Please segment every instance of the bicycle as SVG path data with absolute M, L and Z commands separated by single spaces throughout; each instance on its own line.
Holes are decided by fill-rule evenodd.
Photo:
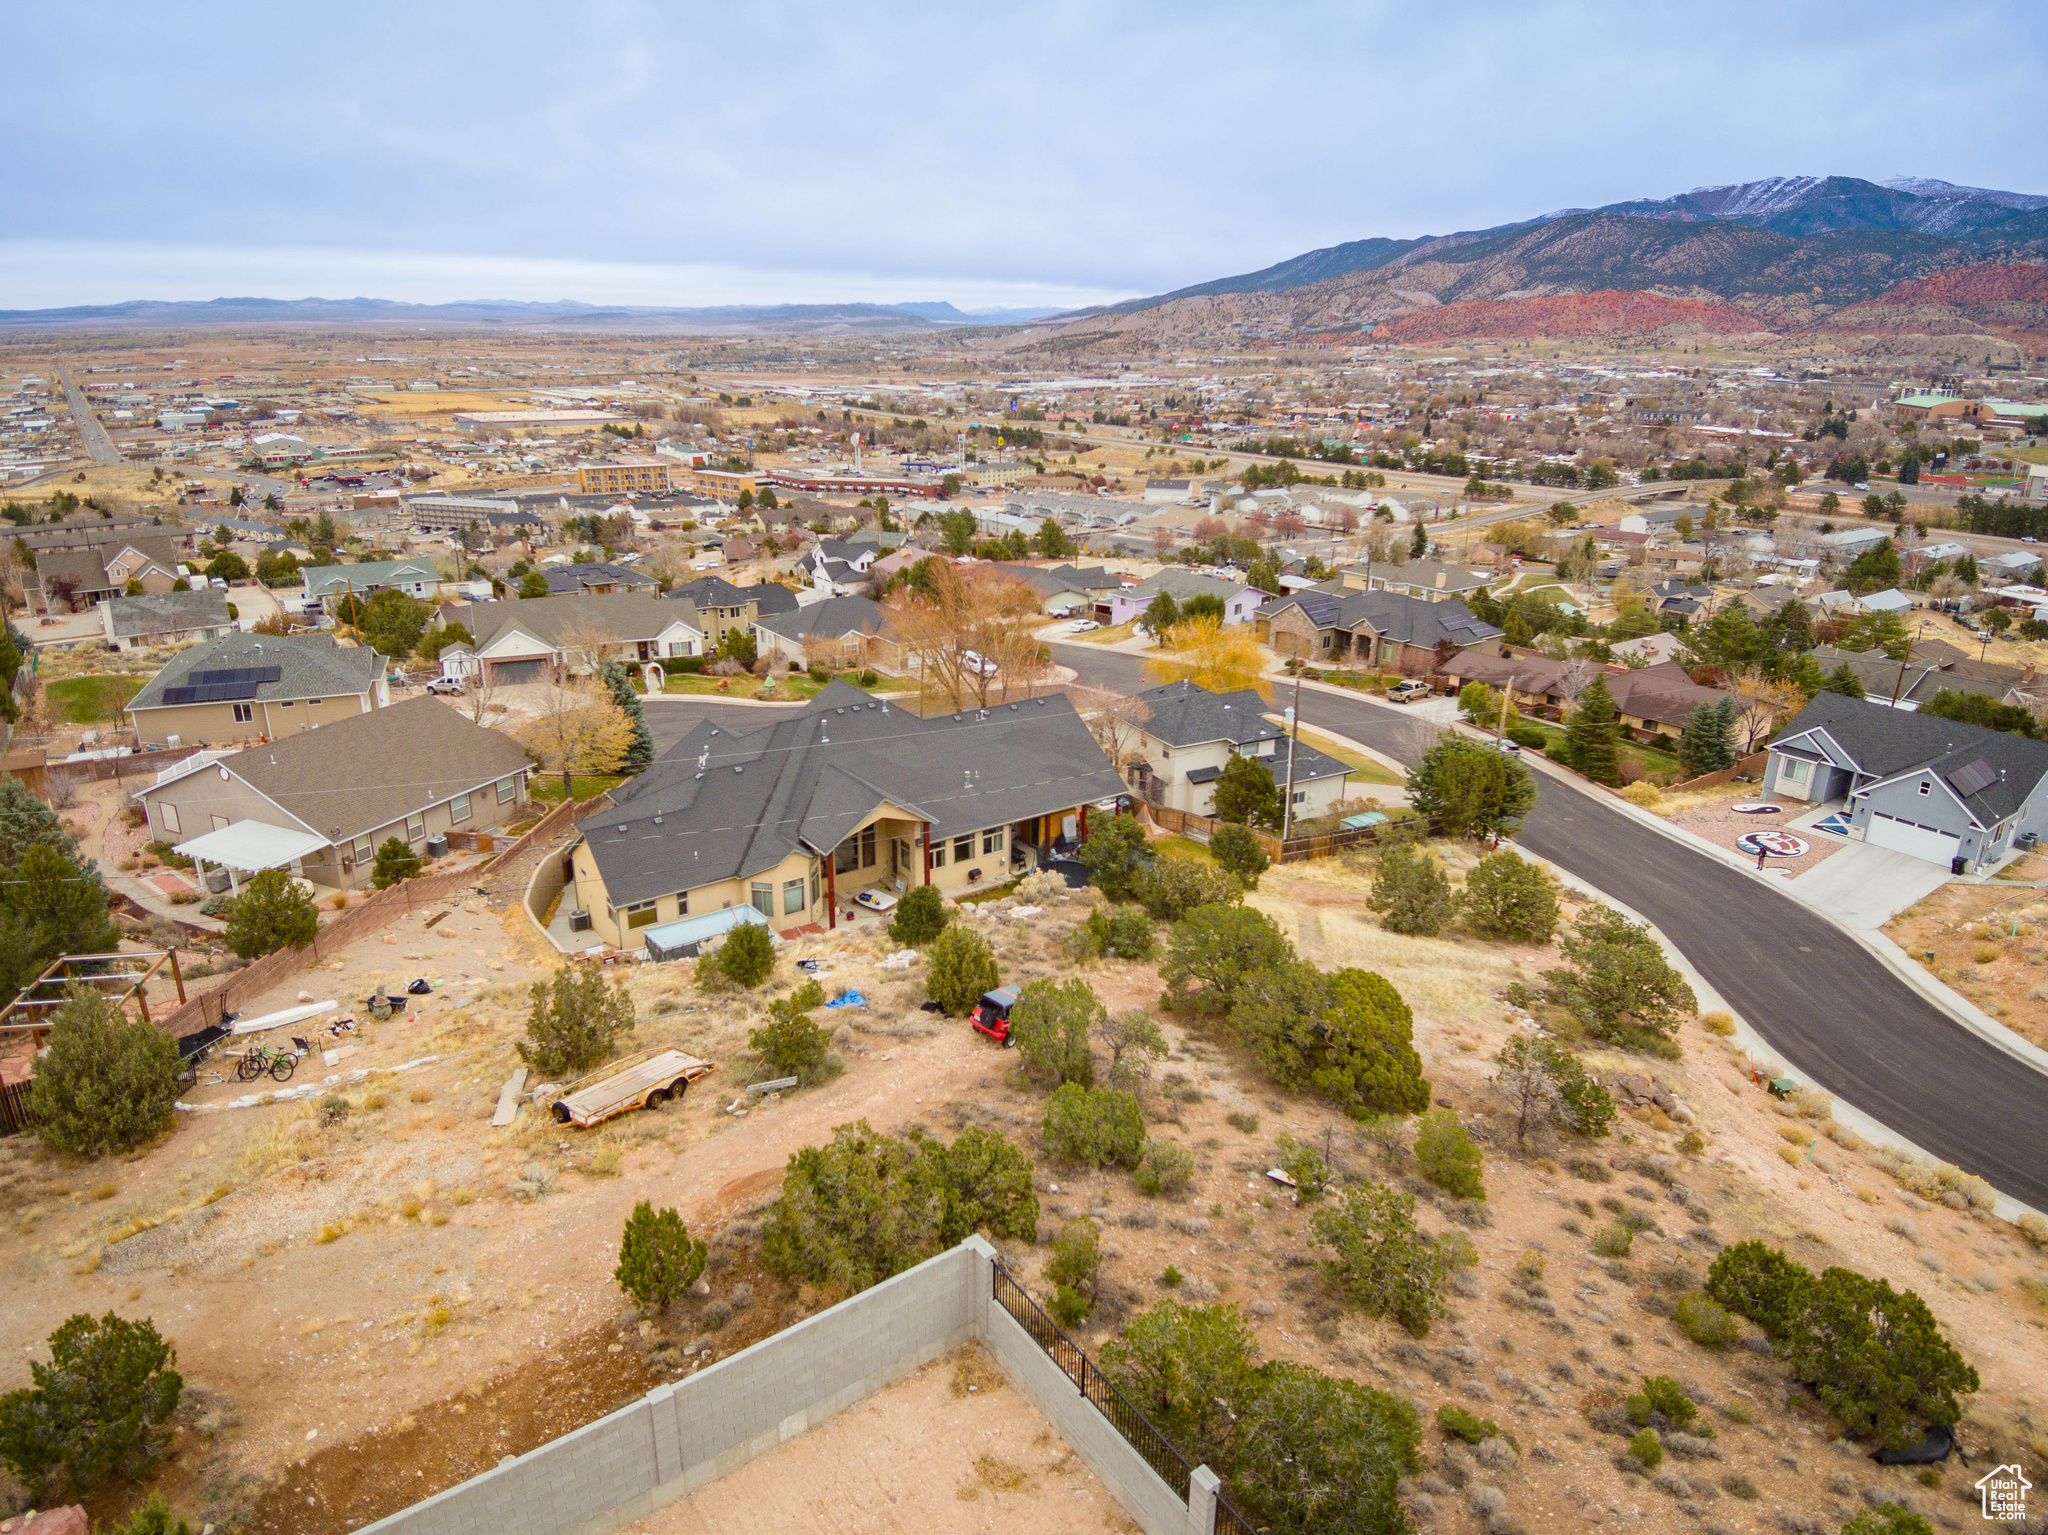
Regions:
M 241 1081 L 252 1081 L 266 1074 L 280 1082 L 288 1081 L 295 1071 L 298 1057 L 295 1052 L 258 1045 L 245 1052 L 238 1063 L 237 1076 Z

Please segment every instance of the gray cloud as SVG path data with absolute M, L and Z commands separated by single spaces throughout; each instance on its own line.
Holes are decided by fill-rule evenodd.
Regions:
M 1914 174 L 2036 191 L 2044 44 L 2027 5 L 1951 5 L 1936 24 L 1906 4 L 1659 6 L 1612 4 L 1060 4 L 1034 9 L 947 5 L 450 3 L 304 8 L 224 3 L 198 11 L 120 3 L 16 9 L 8 25 L 16 69 L 0 110 L 7 239 L 0 265 L 0 301 L 151 296 L 210 252 L 241 251 L 222 271 L 259 290 L 356 265 L 378 296 L 421 298 L 467 276 L 648 283 L 659 302 L 723 301 L 753 272 L 785 276 L 798 297 L 940 296 L 999 290 L 1019 303 L 1159 291 L 1351 238 L 1479 227 L 1548 211 L 1779 173 Z M 53 249 L 97 252 L 69 275 Z

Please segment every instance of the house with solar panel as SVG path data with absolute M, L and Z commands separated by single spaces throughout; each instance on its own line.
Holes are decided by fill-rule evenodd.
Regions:
M 386 707 L 390 702 L 386 657 L 367 646 L 343 646 L 331 633 L 283 636 L 237 633 L 179 652 L 126 706 L 141 745 L 163 747 L 246 744 L 291 736 Z
M 751 730 L 702 720 L 641 775 L 610 793 L 615 807 L 585 819 L 571 857 L 573 888 L 562 898 L 568 935 L 620 946 L 686 947 L 733 920 L 719 915 L 750 906 L 778 933 L 831 929 L 846 920 L 858 896 L 876 902 L 925 884 L 955 896 L 996 885 L 1071 852 L 1088 833 L 1089 816 L 1113 813 L 1127 788 L 1069 699 L 1057 695 L 925 718 L 835 680 L 804 708 Z
M 1347 664 L 1412 675 L 1427 675 L 1466 648 L 1500 641 L 1504 631 L 1477 618 L 1458 597 L 1431 599 L 1383 589 L 1357 590 L 1339 580 L 1308 587 L 1264 605 L 1256 616 L 1258 637 L 1281 655 L 1322 664 Z
M 2048 742 L 1824 691 L 1816 696 L 1771 743 L 1763 787 L 1767 796 L 1816 804 L 1843 802 L 1849 837 L 1969 873 L 1993 868 L 2035 840 L 2048 824 Z

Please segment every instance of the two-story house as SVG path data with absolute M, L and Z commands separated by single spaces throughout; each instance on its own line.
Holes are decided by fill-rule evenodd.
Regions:
M 1149 803 L 1197 815 L 1213 815 L 1216 782 L 1234 757 L 1246 757 L 1265 767 L 1284 790 L 1288 775 L 1289 743 L 1283 728 L 1268 718 L 1268 704 L 1252 689 L 1218 694 L 1187 680 L 1138 694 L 1144 715 L 1137 725 L 1143 757 L 1123 769 L 1134 794 Z M 1293 751 L 1294 816 L 1298 819 L 1321 816 L 1346 797 L 1349 765 L 1298 742 Z
M 707 653 L 716 649 L 728 631 L 751 633 L 754 623 L 760 618 L 792 612 L 799 606 L 798 593 L 774 581 L 741 587 L 714 575 L 706 575 L 675 587 L 665 594 L 669 600 L 687 602 L 695 608 Z

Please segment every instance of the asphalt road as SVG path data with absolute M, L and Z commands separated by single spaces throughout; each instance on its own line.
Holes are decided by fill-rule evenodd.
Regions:
M 67 367 L 61 371 L 60 377 L 68 397 L 71 412 L 88 456 L 95 462 L 105 464 L 121 464 L 124 460 L 103 425 L 92 411 L 83 390 L 71 377 Z
M 1789 1063 L 1843 1100 L 1930 1151 L 2038 1209 L 2048 1207 L 2048 1080 L 1947 1017 L 1828 921 L 1782 893 L 1643 825 L 1600 800 L 1537 775 L 1539 797 L 1517 841 L 1655 923 L 1698 971 Z M 1351 737 L 1409 763 L 1430 734 L 1395 707 L 1304 689 L 1302 722 Z M 1140 659 L 1083 645 L 1057 645 L 1056 658 L 1095 685 L 1130 690 L 1139 683 Z
M 1598 799 L 1537 775 L 1539 797 L 1517 841 L 1650 920 L 1787 1063 L 1884 1125 L 2031 1206 L 2048 1208 L 2048 1080 L 1949 1019 L 1835 926 L 1782 893 L 1643 825 Z M 1302 719 L 1411 763 L 1433 734 L 1423 723 L 1396 707 L 1304 689 Z M 738 730 L 761 728 L 781 711 L 675 697 L 648 701 L 649 728 L 663 750 L 703 717 L 728 721 Z M 1088 645 L 1057 644 L 1055 657 L 1092 685 L 1133 692 L 1142 686 L 1142 659 Z

